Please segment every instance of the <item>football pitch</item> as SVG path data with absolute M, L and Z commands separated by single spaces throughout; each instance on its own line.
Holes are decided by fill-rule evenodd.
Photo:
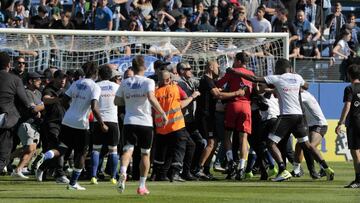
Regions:
M 90 185 L 90 181 L 81 181 L 80 184 L 86 188 L 86 191 L 70 191 L 65 189 L 66 186 L 57 184 L 53 181 L 39 183 L 34 180 L 25 181 L 15 180 L 8 176 L 0 176 L 0 202 L 97 202 L 152 202 L 156 203 L 163 202 L 180 202 L 184 203 L 195 202 L 215 202 L 219 203 L 226 202 L 264 202 L 268 203 L 297 202 L 348 202 L 360 203 L 360 189 L 346 189 L 342 187 L 354 179 L 354 174 L 351 161 L 346 163 L 329 163 L 335 171 L 335 180 L 329 183 L 324 179 L 314 181 L 310 178 L 305 170 L 305 176 L 280 183 L 276 183 L 268 181 L 258 181 L 259 177 L 256 176 L 250 180 L 239 182 L 224 180 L 224 175 L 218 173 L 215 175 L 221 179 L 218 181 L 200 181 L 181 183 L 159 182 L 148 182 L 148 187 L 151 193 L 149 196 L 138 196 L 136 193 L 138 182 L 131 181 L 127 183 L 127 188 L 123 194 L 118 193 L 113 185 L 109 181 L 99 182 L 99 185 Z M 302 167 L 306 168 L 305 163 Z

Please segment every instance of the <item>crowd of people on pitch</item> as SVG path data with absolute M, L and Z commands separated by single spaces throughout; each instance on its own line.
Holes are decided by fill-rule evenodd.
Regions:
M 301 58 L 307 57 L 320 58 L 323 46 L 319 46 L 319 42 L 325 40 L 324 36 L 329 39 L 329 43 L 333 44 L 326 55 L 340 59 L 345 59 L 355 56 L 359 49 L 359 28 L 356 22 L 357 15 L 351 13 L 346 16 L 342 12 L 342 7 L 340 3 L 331 6 L 331 0 L 294 0 L 290 1 L 280 0 L 197 0 L 162 0 L 158 1 L 144 0 L 94 0 L 90 1 L 82 0 L 73 0 L 71 8 L 61 5 L 62 1 L 56 0 L 42 0 L 38 3 L 30 1 L 18 1 L 10 0 L 2 2 L 0 13 L 0 28 L 7 28 L 69 29 L 88 30 L 108 30 L 182 32 L 258 32 L 288 32 L 290 36 L 291 47 L 290 52 L 290 57 Z
M 208 61 L 203 75 L 198 81 L 192 74 L 190 64 L 181 62 L 174 67 L 163 61 L 159 60 L 154 63 L 155 74 L 146 78 L 144 74 L 146 69 L 144 57 L 139 55 L 133 59 L 131 68 L 121 75 L 109 64 L 98 66 L 90 61 L 82 66 L 82 70 L 64 72 L 54 68 L 46 70 L 42 74 L 26 71 L 26 61 L 21 57 L 17 57 L 11 67 L 9 55 L 2 51 L 0 56 L 3 78 L 0 91 L 0 100 L 12 100 L 12 104 L 0 105 L 1 141 L 0 168 L 3 173 L 7 172 L 14 178 L 29 179 L 28 163 L 35 156 L 37 147 L 41 146 L 41 151 L 32 163 L 31 168 L 37 181 L 43 181 L 46 176 L 54 176 L 56 182 L 68 184 L 68 189 L 86 190 L 76 182 L 82 176 L 93 184 L 98 184 L 98 180 L 104 178 L 104 173 L 109 174 L 110 182 L 117 185 L 120 192 L 124 192 L 126 179 L 140 180 L 138 194 L 145 195 L 149 193 L 145 183 L 151 167 L 151 181 L 175 181 L 180 182 L 200 180 L 218 180 L 211 173 L 211 167 L 226 174 L 226 179 L 245 180 L 259 174 L 261 180 L 282 181 L 305 175 L 300 165 L 304 155 L 311 179 L 317 179 L 326 176 L 327 180 L 334 180 L 334 172 L 322 157 L 317 147 L 327 132 L 327 122 L 316 99 L 307 91 L 308 85 L 300 75 L 292 72 L 291 63 L 285 59 L 279 59 L 276 63 L 274 75 L 259 77 L 245 67 L 250 58 L 244 51 L 236 54 L 233 67 L 220 74 L 218 61 Z M 293 148 L 291 134 L 298 140 L 294 152 Z M 351 149 L 358 150 L 358 141 L 352 141 Z M 13 168 L 12 159 L 20 157 L 19 163 Z M 291 174 L 287 169 L 287 163 L 292 163 L 293 167 Z M 319 164 L 320 172 L 316 171 L 314 160 Z M 71 175 L 67 174 L 66 165 L 72 169 Z M 14 90 L 11 97 L 5 95 Z M 106 159 L 106 167 L 102 166 Z

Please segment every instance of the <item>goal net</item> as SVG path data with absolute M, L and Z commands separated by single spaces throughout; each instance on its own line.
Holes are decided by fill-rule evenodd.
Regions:
M 121 73 L 131 66 L 132 58 L 137 55 L 144 55 L 147 68 L 146 75 L 154 73 L 153 64 L 157 59 L 160 59 L 171 62 L 173 66 L 180 61 L 189 63 L 192 67 L 196 76 L 201 76 L 205 65 L 208 60 L 217 60 L 222 70 L 232 66 L 233 60 L 236 53 L 243 51 L 249 52 L 251 59 L 248 67 L 259 75 L 264 75 L 271 74 L 273 70 L 274 64 L 277 58 L 288 58 L 289 47 L 288 42 L 288 33 L 216 33 L 194 32 L 183 33 L 177 32 L 136 32 L 100 31 L 57 30 L 19 29 L 0 29 L 0 51 L 7 51 L 13 59 L 17 56 L 24 56 L 27 62 L 27 67 L 29 71 L 41 71 L 51 67 L 56 67 L 65 70 L 80 68 L 84 63 L 90 60 L 94 61 L 100 65 L 108 63 L 115 64 Z

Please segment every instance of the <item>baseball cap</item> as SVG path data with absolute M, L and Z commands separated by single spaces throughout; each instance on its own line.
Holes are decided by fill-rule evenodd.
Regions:
M 27 76 L 29 80 L 30 79 L 43 78 L 43 75 L 40 74 L 36 72 L 29 72 Z
M 165 67 L 172 63 L 169 62 L 165 62 L 161 60 L 158 60 L 154 62 L 154 68 L 155 70 L 165 68 L 167 68 Z
M 113 78 L 117 76 L 121 76 L 120 72 L 114 69 L 113 68 L 111 78 Z
M 54 74 L 54 78 L 61 78 L 62 79 L 67 77 L 67 75 L 61 70 L 57 70 Z

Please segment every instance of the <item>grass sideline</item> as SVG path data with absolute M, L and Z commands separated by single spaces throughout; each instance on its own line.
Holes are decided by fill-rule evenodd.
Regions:
M 69 191 L 64 188 L 67 186 L 57 184 L 53 181 L 38 183 L 33 180 L 23 181 L 15 180 L 8 176 L 0 176 L 0 202 L 65 202 L 130 202 L 187 202 L 216 202 L 220 203 L 225 202 L 264 202 L 268 203 L 299 202 L 335 202 L 360 203 L 360 189 L 345 189 L 343 186 L 353 180 L 354 174 L 351 161 L 346 163 L 329 163 L 335 171 L 335 180 L 328 183 L 325 179 L 314 181 L 309 177 L 306 170 L 306 176 L 299 178 L 294 178 L 289 181 L 279 183 L 258 181 L 259 177 L 256 176 L 250 180 L 239 182 L 223 180 L 224 175 L 216 174 L 222 180 L 211 182 L 200 181 L 181 183 L 157 182 L 148 182 L 148 187 L 151 192 L 150 196 L 142 197 L 137 195 L 136 190 L 138 183 L 132 181 L 128 182 L 126 190 L 123 194 L 119 194 L 110 182 L 99 182 L 99 185 L 90 185 L 90 181 L 81 181 L 80 184 L 86 188 L 86 191 Z

